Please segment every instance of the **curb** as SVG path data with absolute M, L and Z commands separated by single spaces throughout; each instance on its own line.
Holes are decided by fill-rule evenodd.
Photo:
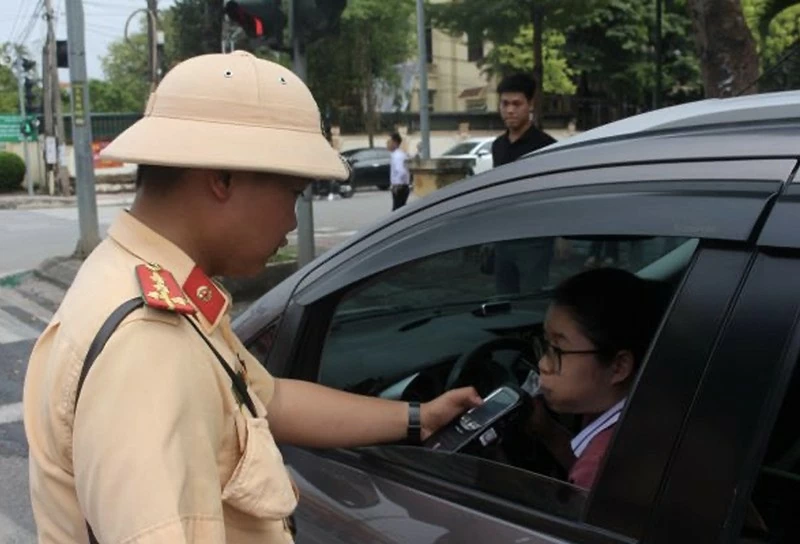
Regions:
M 257 299 L 296 271 L 298 267 L 296 260 L 268 263 L 262 273 L 250 278 L 217 278 L 223 286 L 231 295 L 235 303 L 251 301 Z M 0 287 L 4 281 L 8 281 L 10 286 L 15 286 L 28 275 L 49 283 L 63 290 L 68 290 L 83 261 L 69 257 L 52 257 L 42 262 L 38 267 L 31 271 L 21 271 L 8 276 L 13 279 L 0 278 Z

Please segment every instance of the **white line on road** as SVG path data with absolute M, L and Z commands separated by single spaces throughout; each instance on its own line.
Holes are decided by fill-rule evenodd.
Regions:
M 0 309 L 0 344 L 32 339 L 37 338 L 40 333 L 35 329 L 20 321 L 15 317 Z
M 23 417 L 23 406 L 22 401 L 18 403 L 10 404 L 0 406 L 0 424 L 14 423 L 15 422 L 22 421 Z

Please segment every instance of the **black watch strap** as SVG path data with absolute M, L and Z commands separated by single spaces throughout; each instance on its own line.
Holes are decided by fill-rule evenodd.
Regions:
M 422 435 L 421 412 L 420 403 L 415 401 L 410 401 L 408 409 L 408 424 L 407 439 L 410 444 L 418 445 L 422 443 Z

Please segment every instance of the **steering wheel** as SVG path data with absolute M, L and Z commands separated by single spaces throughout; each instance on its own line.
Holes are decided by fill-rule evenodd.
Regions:
M 479 394 L 484 397 L 499 386 L 510 383 L 516 386 L 520 385 L 519 381 L 510 370 L 491 360 L 487 363 L 488 356 L 497 351 L 512 350 L 517 351 L 524 357 L 532 362 L 536 361 L 536 357 L 533 347 L 530 342 L 516 337 L 500 337 L 484 341 L 469 351 L 461 355 L 452 368 L 447 378 L 445 390 L 471 385 L 475 387 Z M 538 368 L 532 364 L 531 368 L 538 373 Z

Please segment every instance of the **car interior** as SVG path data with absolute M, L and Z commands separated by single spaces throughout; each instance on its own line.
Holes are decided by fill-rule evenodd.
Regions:
M 492 245 L 476 246 L 415 261 L 366 280 L 343 296 L 332 319 L 322 356 L 319 383 L 347 391 L 391 399 L 427 401 L 450 389 L 472 384 L 484 398 L 500 389 L 486 413 L 475 414 L 472 421 L 458 420 L 426 442 L 425 447 L 473 455 L 562 480 L 567 476 L 544 447 L 531 446 L 530 438 L 522 433 L 518 422 L 526 420 L 525 388 L 538 380 L 538 361 L 533 349 L 533 339 L 542 334 L 544 317 L 557 282 L 586 269 L 592 261 L 592 251 L 598 242 L 616 244 L 618 256 L 613 265 L 625 268 L 658 285 L 667 306 L 697 247 L 698 239 L 619 237 L 576 237 L 551 239 L 556 249 L 545 281 L 531 290 L 499 294 L 491 271 L 485 265 L 485 256 L 493 251 Z M 559 422 L 577 433 L 579 418 L 553 414 Z M 563 260 L 558 254 L 566 246 L 569 257 Z

